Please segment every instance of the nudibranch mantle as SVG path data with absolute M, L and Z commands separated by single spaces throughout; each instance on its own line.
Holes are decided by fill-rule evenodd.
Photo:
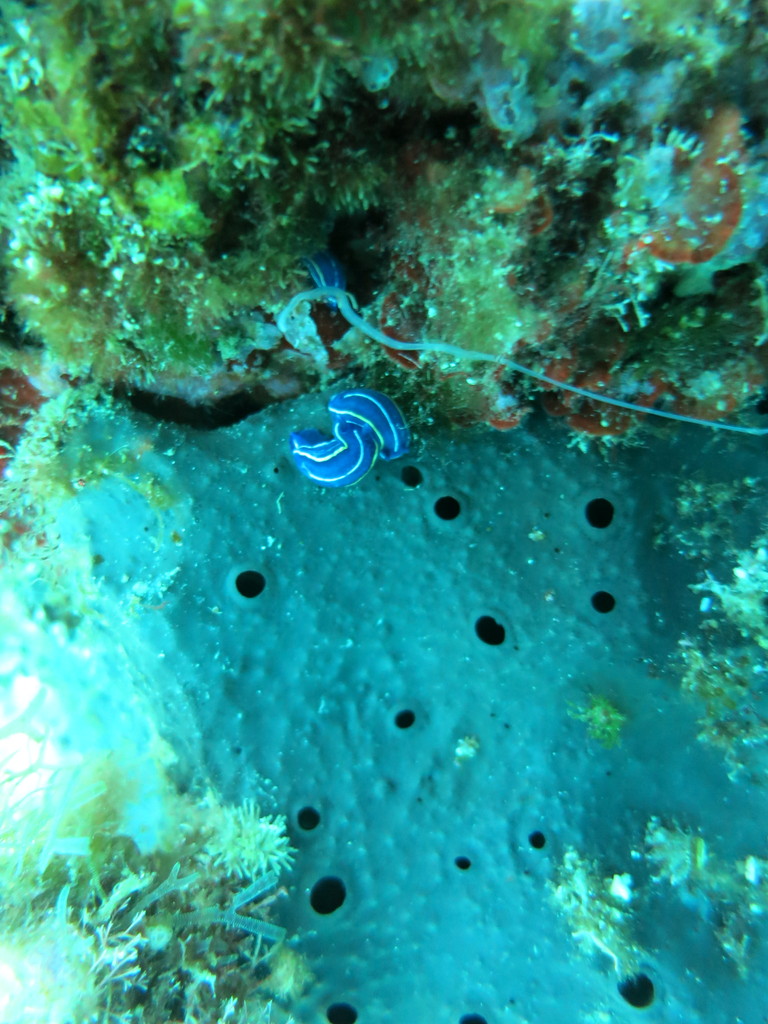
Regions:
M 309 429 L 292 433 L 290 437 L 291 452 L 299 470 L 317 484 L 327 487 L 340 487 L 354 484 L 368 473 L 379 455 L 384 460 L 396 459 L 407 453 L 410 445 L 410 433 L 401 412 L 393 400 L 378 392 L 363 387 L 338 393 L 329 400 L 328 409 L 332 420 L 333 438 L 328 438 L 317 430 Z

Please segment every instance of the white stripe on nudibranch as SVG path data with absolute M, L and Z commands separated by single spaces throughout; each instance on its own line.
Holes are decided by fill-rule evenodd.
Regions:
M 338 287 L 343 289 L 345 284 L 345 275 L 340 263 L 329 252 L 319 252 L 310 257 L 305 257 L 302 261 L 314 283 L 320 287 Z
M 332 398 L 328 407 L 332 416 L 341 418 L 345 422 L 355 420 L 374 432 L 379 440 L 382 458 L 393 459 L 407 453 L 409 442 L 409 432 L 401 413 L 396 404 L 385 395 L 366 389 L 362 389 L 340 393 Z M 355 403 L 360 403 L 364 409 L 357 408 Z
M 345 463 L 343 471 L 339 471 L 344 460 L 339 457 L 352 452 L 352 445 L 348 442 L 339 438 L 339 443 L 332 454 L 321 460 L 315 460 L 310 452 L 303 453 L 313 461 L 329 462 L 323 469 L 331 469 L 331 465 L 335 464 L 337 470 L 335 474 L 327 472 L 313 472 L 311 468 L 307 466 L 307 475 L 317 483 L 344 485 L 348 482 L 353 483 L 362 478 L 370 469 L 375 462 L 376 450 L 372 454 L 366 447 L 363 435 L 357 430 L 352 429 L 348 432 L 354 437 L 357 450 L 355 462 L 351 466 Z
M 349 445 L 341 440 L 337 439 L 320 443 L 299 445 L 295 444 L 293 448 L 294 454 L 299 454 L 304 458 L 308 459 L 313 462 L 320 463 L 335 459 L 344 451 L 348 449 Z
M 319 287 L 328 287 L 344 289 L 347 284 L 343 267 L 329 251 L 320 251 L 309 257 L 304 257 L 302 261 L 315 285 Z M 329 298 L 326 303 L 334 310 L 338 308 L 335 299 Z

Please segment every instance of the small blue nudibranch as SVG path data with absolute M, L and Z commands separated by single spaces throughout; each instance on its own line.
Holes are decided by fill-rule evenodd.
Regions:
M 335 287 L 344 290 L 346 286 L 346 279 L 344 269 L 340 262 L 328 251 L 320 251 L 309 257 L 304 257 L 302 261 L 316 287 Z M 333 309 L 338 308 L 335 299 L 328 298 L 326 303 Z
M 387 396 L 369 389 L 361 388 L 339 393 L 330 399 L 328 409 L 331 415 L 334 438 L 329 438 L 313 428 L 293 433 L 290 437 L 291 452 L 300 472 L 323 487 L 340 487 L 356 483 L 370 470 L 378 456 L 387 461 L 407 454 L 411 435 L 398 406 Z

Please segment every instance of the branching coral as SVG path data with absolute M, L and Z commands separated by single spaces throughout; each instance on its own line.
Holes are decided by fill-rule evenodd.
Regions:
M 645 836 L 646 856 L 654 868 L 656 880 L 665 880 L 688 906 L 696 905 L 704 919 L 715 921 L 714 934 L 723 951 L 743 978 L 747 975 L 759 919 L 768 911 L 768 861 L 751 854 L 731 865 L 712 855 L 704 838 L 677 825 L 666 826 L 654 817 L 648 822 Z
M 206 1020 L 217 1020 L 227 1005 L 237 1012 L 248 1005 L 254 1018 L 267 1001 L 271 958 L 286 934 L 272 916 L 277 877 L 265 867 L 286 868 L 293 857 L 279 816 L 259 816 L 249 802 L 239 809 L 179 793 L 171 778 L 176 759 L 154 728 L 148 700 L 136 690 L 128 668 L 113 652 L 112 672 L 121 672 L 124 701 L 99 685 L 104 653 L 99 647 L 100 626 L 89 620 L 63 629 L 39 615 L 33 620 L 21 606 L 18 591 L 0 592 L 0 628 L 11 638 L 0 660 L 0 880 L 4 970 L 0 971 L 0 1013 L 11 1024 L 33 1019 L 109 1023 L 142 1003 L 143 1020 L 168 1021 L 181 997 Z M 285 957 L 276 989 L 289 1001 L 309 979 L 295 950 Z M 229 968 L 235 954 L 243 965 L 236 973 Z M 110 727 L 98 720 L 107 705 Z
M 80 784 L 55 787 L 52 780 L 44 784 L 45 802 L 36 810 L 34 795 L 13 801 L 5 820 L 0 878 L 4 901 L 2 923 L 9 947 L 3 951 L 6 967 L 0 978 L 0 1004 L 9 1023 L 29 1019 L 10 1009 L 27 986 L 34 994 L 36 1019 L 106 1020 L 131 1008 L 139 991 L 153 993 L 148 1002 L 143 998 L 145 1020 L 165 1020 L 178 994 L 178 972 L 185 972 L 187 1000 L 213 1021 L 228 1000 L 241 1007 L 261 989 L 270 989 L 266 959 L 285 936 L 284 929 L 265 919 L 271 899 L 265 897 L 278 881 L 273 873 L 263 874 L 246 887 L 238 876 L 212 863 L 201 837 L 211 833 L 200 823 L 198 833 L 178 830 L 164 839 L 163 847 L 182 856 L 186 867 L 182 876 L 178 861 L 162 883 L 152 885 L 168 855 L 159 849 L 141 856 L 104 809 L 104 787 L 85 792 Z M 309 974 L 296 963 L 293 987 L 283 975 L 278 986 L 284 997 L 294 997 Z M 269 837 L 260 842 L 266 859 L 271 841 L 283 862 L 287 856 L 284 836 Z M 169 812 L 194 820 L 196 809 L 179 798 Z M 252 964 L 236 973 L 224 969 L 235 952 Z M 47 796 L 55 797 L 62 814 L 52 813 Z M 15 783 L 7 777 L 0 785 L 3 794 Z M 72 835 L 74 817 L 80 821 L 81 835 Z M 259 833 L 260 821 L 254 818 L 251 829 Z M 98 824 L 99 811 L 108 815 Z M 257 976 L 253 968 L 264 965 Z
M 565 917 L 568 927 L 579 946 L 588 954 L 600 953 L 609 958 L 618 974 L 623 977 L 633 974 L 644 954 L 631 935 L 631 911 L 627 904 L 631 897 L 631 879 L 627 876 L 615 876 L 604 879 L 600 877 L 597 867 L 582 857 L 573 848 L 565 851 L 552 892 L 554 901 Z
M 768 550 L 762 533 L 749 550 L 729 554 L 736 560 L 731 583 L 721 583 L 708 571 L 706 581 L 691 585 L 691 589 L 702 594 L 700 609 L 704 615 L 700 639 L 684 636 L 680 642 L 680 658 L 682 665 L 682 687 L 699 705 L 699 739 L 722 750 L 732 776 L 748 771 L 756 776 L 765 774 L 765 753 L 768 746 L 768 718 L 763 707 L 766 691 L 765 650 L 768 646 L 768 618 L 766 614 L 765 595 L 768 578 Z M 752 487 L 755 481 L 747 480 L 742 483 Z
M 726 617 L 738 630 L 743 637 L 751 640 L 763 649 L 768 649 L 768 609 L 765 604 L 768 591 L 768 538 L 760 537 L 750 549 L 739 553 L 737 563 L 733 569 L 731 583 L 721 583 L 708 574 L 708 581 L 692 586 L 695 591 L 712 593 L 717 599 Z

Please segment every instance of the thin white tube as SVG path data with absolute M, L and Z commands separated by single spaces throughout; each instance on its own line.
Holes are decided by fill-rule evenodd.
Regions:
M 329 298 L 335 300 L 339 311 L 349 323 L 370 339 L 395 350 L 406 351 L 440 352 L 469 362 L 492 362 L 559 389 L 573 393 L 590 400 L 645 415 L 650 415 L 709 428 L 758 436 L 768 435 L 768 428 L 749 427 L 700 418 L 640 405 L 594 392 L 577 386 L 559 381 L 504 356 L 468 350 L 447 343 L 437 342 L 403 342 L 389 336 L 363 319 L 352 306 L 352 295 L 342 289 L 330 286 L 323 286 L 300 292 L 294 296 L 276 318 L 276 326 L 285 335 L 289 319 L 296 307 L 302 302 Z

